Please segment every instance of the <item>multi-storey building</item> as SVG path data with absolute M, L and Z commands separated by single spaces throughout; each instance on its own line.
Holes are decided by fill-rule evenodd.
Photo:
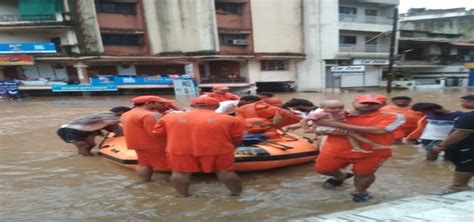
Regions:
M 226 83 L 232 86 L 239 86 L 254 83 L 259 84 L 296 82 L 296 62 L 304 57 L 302 41 L 301 0 L 281 0 L 267 1 L 243 0 L 213 0 L 191 1 L 182 0 L 172 1 L 150 1 L 144 1 L 146 18 L 152 54 L 179 58 L 191 62 L 194 76 L 204 85 L 215 83 Z M 286 16 L 280 16 L 284 12 Z
M 388 65 L 389 45 L 395 7 L 399 4 L 399 0 L 303 0 L 304 30 L 304 39 L 306 59 L 298 64 L 298 90 L 324 90 L 329 88 L 379 86 L 384 68 Z M 330 68 L 335 66 L 364 66 L 365 71 L 340 75 L 333 75 Z
M 204 86 L 216 83 L 226 83 L 232 86 L 245 86 L 255 83 L 265 86 L 265 83 L 295 83 L 297 76 L 296 64 L 304 58 L 303 49 L 302 10 L 301 0 L 279 0 L 265 1 L 243 0 L 82 0 L 48 0 L 48 2 L 60 5 L 68 11 L 59 11 L 54 15 L 66 17 L 60 21 L 61 28 L 54 27 L 49 32 L 47 27 L 35 20 L 36 31 L 32 32 L 36 39 L 44 33 L 54 33 L 59 32 L 64 34 L 63 41 L 56 46 L 58 50 L 69 46 L 67 54 L 55 54 L 46 58 L 36 58 L 36 62 L 47 63 L 55 70 L 36 68 L 38 75 L 25 74 L 31 79 L 48 76 L 52 73 L 61 71 L 64 75 L 60 77 L 48 78 L 78 83 L 89 83 L 91 77 L 124 75 L 131 76 L 142 76 L 179 75 L 186 74 L 191 75 Z M 17 7 L 28 2 L 47 2 L 35 0 L 8 0 L 7 4 L 1 1 L 0 6 L 10 12 L 10 5 Z M 32 42 L 52 42 L 60 40 L 38 40 Z M 121 88 L 138 88 L 142 86 L 134 85 Z M 11 32 L 19 33 L 17 28 L 11 27 Z M 19 77 L 16 72 L 10 76 Z M 5 38 L 0 38 L 0 42 L 5 42 Z M 15 43 L 24 40 L 16 39 Z M 154 86 L 143 86 L 147 89 Z
M 72 55 L 76 55 L 80 53 L 73 25 L 70 18 L 69 11 L 69 5 L 62 0 L 49 0 L 43 1 L 21 0 L 5 0 L 0 2 L 0 79 L 44 79 L 66 81 L 71 78 L 74 78 L 74 68 L 68 64 L 63 62 L 64 58 Z
M 397 0 L 225 0 L 62 0 L 9 0 L 0 2 L 0 10 L 11 11 L 7 5 L 14 5 L 18 8 L 28 2 L 50 2 L 61 6 L 61 10 L 53 11 L 55 15 L 64 17 L 60 22 L 61 28 L 49 29 L 41 23 L 35 22 L 34 36 L 56 33 L 61 33 L 60 40 L 47 39 L 34 41 L 58 42 L 56 49 L 67 50 L 62 54 L 55 53 L 48 56 L 36 56 L 37 65 L 46 64 L 54 70 L 36 67 L 37 76 L 25 74 L 31 78 L 47 76 L 63 72 L 63 76 L 49 79 L 66 79 L 71 83 L 88 83 L 91 77 L 124 75 L 155 77 L 174 74 L 178 75 L 185 74 L 192 75 L 203 87 L 216 83 L 226 83 L 232 86 L 246 86 L 254 83 L 263 88 L 269 85 L 298 83 L 298 90 L 323 90 L 327 88 L 374 86 L 379 85 L 384 67 L 388 64 L 389 38 L 392 25 L 393 9 L 399 4 Z M 345 75 L 335 78 L 330 72 L 332 66 L 364 65 L 364 75 Z M 122 88 L 151 88 L 156 87 L 135 85 Z
M 474 60 L 474 10 L 467 10 L 464 8 L 460 8 L 441 10 L 427 10 L 422 8 L 420 9 L 412 9 L 407 13 L 401 15 L 400 24 L 399 52 L 401 60 L 397 65 L 397 69 L 402 69 L 409 72 L 418 84 L 453 86 L 468 86 L 468 77 L 474 86 L 474 72 L 469 75 L 468 64 L 465 68 L 463 63 L 468 63 Z

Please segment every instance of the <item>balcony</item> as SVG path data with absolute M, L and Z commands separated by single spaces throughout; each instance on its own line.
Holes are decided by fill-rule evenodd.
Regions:
M 57 14 L 53 14 L 31 15 L 24 15 L 16 14 L 4 15 L 0 15 L 0 26 L 7 26 L 28 25 L 37 25 L 41 24 L 60 23 L 64 22 L 64 18 L 62 14 L 60 13 L 55 13 Z
M 390 48 L 389 49 L 389 45 L 366 45 L 348 44 L 340 44 L 339 47 L 339 52 L 350 52 L 369 53 L 388 53 Z
M 364 15 L 366 16 L 350 14 L 345 14 L 341 13 L 340 15 L 339 13 L 339 20 L 340 22 L 359 23 L 378 24 L 386 25 L 390 25 L 393 23 L 393 19 L 389 17 L 377 16 L 370 16 Z

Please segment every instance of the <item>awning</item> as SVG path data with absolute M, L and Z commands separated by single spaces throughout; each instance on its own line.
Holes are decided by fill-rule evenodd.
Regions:
M 121 63 L 132 63 L 132 64 L 136 63 L 151 64 L 151 63 L 156 64 L 187 64 L 191 63 L 190 57 L 161 57 L 155 56 L 157 57 L 151 56 L 85 56 L 83 57 L 35 57 L 35 60 L 39 62 L 54 63 L 69 63 L 73 64 L 74 63 L 81 62 L 89 64 L 100 64 L 107 63 L 111 64 L 116 63 L 114 64 Z

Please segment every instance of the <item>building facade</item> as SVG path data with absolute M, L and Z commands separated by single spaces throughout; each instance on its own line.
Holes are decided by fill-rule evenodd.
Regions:
M 353 1 L 345 0 L 303 0 L 304 40 L 306 59 L 298 64 L 298 91 L 321 91 L 332 88 L 368 87 L 379 86 L 382 80 L 383 70 L 388 66 L 389 46 L 393 20 L 394 10 L 399 4 L 399 0 L 357 0 Z M 334 75 L 330 68 L 339 66 L 362 66 L 362 72 Z
M 418 85 L 441 85 L 439 87 L 468 86 L 470 79 L 474 79 L 473 74 L 469 75 L 469 67 L 468 63 L 472 61 L 474 57 L 474 10 L 467 10 L 464 8 L 460 8 L 441 10 L 427 10 L 422 8 L 420 9 L 412 9 L 407 13 L 401 15 L 400 22 L 400 29 L 399 48 L 400 60 L 397 65 L 397 69 L 409 72 Z
M 81 54 L 78 44 L 74 27 L 69 12 L 69 6 L 66 1 L 60 0 L 33 1 L 29 0 L 6 0 L 0 2 L 0 79 L 7 79 L 36 80 L 33 84 L 41 85 L 48 80 L 60 82 L 66 82 L 76 77 L 72 64 L 64 63 L 63 58 Z
M 148 78 L 157 78 L 164 76 L 188 74 L 204 86 L 216 83 L 225 83 L 231 86 L 246 86 L 250 84 L 294 84 L 297 80 L 297 63 L 305 59 L 303 43 L 303 12 L 301 0 L 275 0 L 269 1 L 241 0 L 98 0 L 5 0 L 0 3 L 0 18 L 7 21 L 0 21 L 0 44 L 21 43 L 35 43 L 54 44 L 56 52 L 48 54 L 33 54 L 34 65 L 3 68 L 3 78 L 12 79 L 25 79 L 25 84 L 43 78 L 56 83 L 60 81 L 70 84 L 88 84 L 95 79 L 109 79 L 115 76 L 144 76 Z M 24 12 L 26 4 L 30 12 Z M 16 20 L 9 15 L 16 14 Z M 46 12 L 42 12 L 43 8 L 47 8 Z

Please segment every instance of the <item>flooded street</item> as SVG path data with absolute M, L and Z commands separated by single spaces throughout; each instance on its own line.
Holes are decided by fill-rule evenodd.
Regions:
M 109 163 L 97 156 L 91 157 L 83 157 L 78 155 L 73 145 L 64 143 L 56 135 L 56 131 L 61 124 L 82 115 L 104 111 L 114 106 L 130 105 L 129 100 L 134 96 L 112 96 L 108 97 L 55 97 L 27 98 L 21 102 L 0 102 L 0 220 L 5 221 L 147 221 L 282 221 L 355 208 L 405 197 L 437 193 L 440 187 L 450 184 L 452 172 L 452 165 L 439 159 L 436 163 L 424 161 L 425 151 L 412 145 L 401 145 L 395 150 L 393 158 L 389 159 L 377 173 L 377 180 L 371 188 L 374 199 L 367 203 L 353 203 L 349 195 L 352 181 L 347 181 L 345 186 L 335 191 L 324 190 L 321 186 L 326 177 L 316 174 L 311 163 L 263 172 L 240 173 L 244 186 L 244 194 L 239 197 L 230 197 L 225 187 L 212 175 L 199 175 L 194 177 L 191 192 L 195 195 L 190 198 L 179 198 L 170 183 L 166 181 L 168 174 L 155 174 L 154 181 L 146 184 L 137 183 L 134 172 Z M 420 92 L 396 91 L 390 96 L 403 95 L 411 96 L 415 102 L 433 102 L 438 103 L 452 110 L 462 110 L 457 98 L 468 93 L 467 89 L 451 89 L 453 90 Z M 305 98 L 317 103 L 322 100 L 330 98 L 343 100 L 349 108 L 354 95 L 360 94 L 351 92 L 342 94 L 322 93 L 287 93 L 278 95 L 285 99 L 298 98 Z M 177 104 L 187 108 L 185 99 Z

